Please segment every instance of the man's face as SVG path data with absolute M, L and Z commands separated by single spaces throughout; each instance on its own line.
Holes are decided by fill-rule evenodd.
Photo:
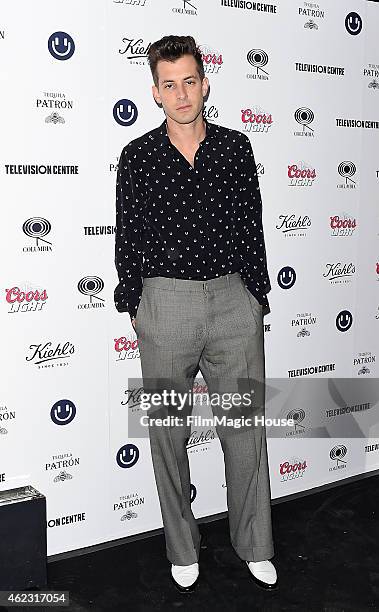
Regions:
M 160 60 L 157 65 L 158 81 L 158 88 L 154 84 L 152 89 L 155 100 L 161 104 L 167 116 L 178 123 L 183 124 L 187 124 L 193 122 L 202 111 L 203 107 L 203 99 L 208 90 L 209 84 L 207 77 L 201 81 L 198 71 L 195 59 L 192 55 L 185 55 L 173 62 Z

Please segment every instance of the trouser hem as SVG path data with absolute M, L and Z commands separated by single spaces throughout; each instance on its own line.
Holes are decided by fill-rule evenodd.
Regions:
M 199 561 L 199 552 L 194 548 L 183 551 L 179 554 L 171 549 L 166 548 L 167 557 L 170 562 L 175 565 L 190 565 Z
M 274 549 L 272 545 L 263 546 L 251 548 L 252 547 L 244 547 L 236 546 L 232 543 L 233 548 L 241 560 L 248 561 L 255 561 L 253 562 L 268 560 L 274 556 Z

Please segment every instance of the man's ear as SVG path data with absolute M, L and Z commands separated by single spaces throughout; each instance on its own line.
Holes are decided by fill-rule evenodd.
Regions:
M 155 100 L 158 104 L 161 104 L 161 99 L 158 88 L 157 88 L 155 84 L 152 87 L 152 93 Z
M 207 77 L 204 77 L 202 83 L 202 89 L 203 97 L 205 97 L 207 95 L 209 87 L 209 81 Z

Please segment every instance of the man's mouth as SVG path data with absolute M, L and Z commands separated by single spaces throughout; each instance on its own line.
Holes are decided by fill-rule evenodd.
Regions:
M 190 108 L 192 106 L 190 105 L 186 105 L 184 106 L 178 107 L 177 110 L 186 110 Z

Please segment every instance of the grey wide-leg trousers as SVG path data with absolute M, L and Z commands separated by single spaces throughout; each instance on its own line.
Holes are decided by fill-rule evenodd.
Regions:
M 142 295 L 136 316 L 136 331 L 139 343 L 144 392 L 151 392 L 169 388 L 181 393 L 190 392 L 196 374 L 200 369 L 208 388 L 209 396 L 218 397 L 234 392 L 242 395 L 250 391 L 253 407 L 235 406 L 229 411 L 220 405 L 212 407 L 213 413 L 227 418 L 264 416 L 264 349 L 262 307 L 245 286 L 238 272 L 205 281 L 177 279 L 158 276 L 144 279 Z M 216 427 L 224 456 L 230 536 L 232 545 L 241 560 L 258 561 L 271 558 L 274 554 L 271 523 L 270 489 L 265 428 L 261 424 L 236 428 L 222 424 Z M 199 560 L 200 539 L 199 530 L 191 509 L 190 496 L 190 472 L 186 446 L 190 433 L 191 426 L 160 426 L 150 425 L 149 432 L 152 459 L 164 527 L 167 557 L 175 565 L 189 565 Z M 154 409 L 159 416 L 191 414 L 192 407 L 189 401 L 179 413 L 176 407 L 164 405 Z

